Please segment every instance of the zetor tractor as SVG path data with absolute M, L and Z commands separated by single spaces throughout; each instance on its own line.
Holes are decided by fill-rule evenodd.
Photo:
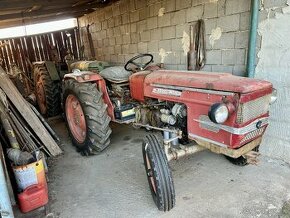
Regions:
M 103 151 L 109 144 L 112 131 L 109 125 L 112 122 L 123 123 L 154 130 L 163 131 L 163 140 L 158 139 L 156 135 L 150 134 L 145 137 L 142 148 L 146 173 L 153 198 L 159 210 L 168 211 L 175 206 L 175 191 L 172 176 L 168 162 L 193 153 L 206 149 L 216 153 L 225 155 L 232 163 L 243 166 L 249 163 L 255 163 L 262 137 L 268 125 L 269 111 L 269 105 L 277 99 L 271 83 L 259 80 L 240 77 L 225 73 L 214 73 L 162 70 L 155 66 L 149 66 L 153 59 L 152 54 L 141 54 L 128 61 L 125 66 L 126 72 L 119 67 L 107 68 L 99 73 L 74 69 L 73 73 L 64 75 L 63 88 L 63 104 L 66 120 L 73 143 L 83 154 L 90 155 Z M 146 64 L 139 64 L 136 60 L 140 58 L 149 58 Z M 130 71 L 129 75 L 126 71 Z

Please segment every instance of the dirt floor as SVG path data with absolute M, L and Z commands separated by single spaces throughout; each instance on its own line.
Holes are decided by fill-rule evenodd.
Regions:
M 64 123 L 60 121 L 54 121 L 53 126 L 63 141 L 62 147 L 64 154 L 50 163 L 49 174 L 49 182 L 50 204 L 46 211 L 48 217 L 74 218 L 85 217 L 203 217 L 231 217 L 285 217 L 290 217 L 290 202 L 286 203 L 290 198 L 290 166 L 283 162 L 262 156 L 260 164 L 256 166 L 237 167 L 231 164 L 222 156 L 205 151 L 189 157 L 170 163 L 173 172 L 176 194 L 176 205 L 174 209 L 166 213 L 158 211 L 152 199 L 145 174 L 141 151 L 141 144 L 143 136 L 149 132 L 142 130 L 136 130 L 128 126 L 120 125 L 114 125 L 112 138 L 110 147 L 100 155 L 87 158 L 80 155 L 71 144 Z M 40 210 L 32 217 L 45 217 L 44 212 Z

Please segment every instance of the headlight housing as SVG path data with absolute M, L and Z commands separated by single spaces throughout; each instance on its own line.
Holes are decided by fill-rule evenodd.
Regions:
M 277 91 L 274 87 L 272 93 L 271 97 L 270 104 L 272 104 L 276 102 L 277 98 Z
M 216 103 L 212 105 L 209 110 L 208 115 L 211 121 L 215 123 L 220 124 L 224 123 L 228 118 L 230 113 L 229 112 L 228 107 L 223 103 Z

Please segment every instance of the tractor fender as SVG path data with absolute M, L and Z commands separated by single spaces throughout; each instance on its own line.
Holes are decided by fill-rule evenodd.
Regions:
M 52 81 L 61 81 L 61 79 L 59 75 L 59 71 L 58 73 L 55 63 L 52 61 L 41 61 L 39 62 L 34 62 L 33 64 L 34 66 L 41 65 L 45 65 L 46 68 Z
M 106 83 L 103 77 L 96 73 L 95 73 L 88 71 L 76 71 L 76 72 L 68 74 L 67 73 L 64 77 L 64 80 L 73 79 L 80 83 L 95 82 L 99 90 L 100 91 L 101 91 L 103 95 L 103 99 L 106 104 L 107 104 L 108 108 L 107 107 L 108 114 L 111 118 L 113 120 L 115 119 L 114 114 L 114 107 L 110 99 L 109 95 L 107 91 Z

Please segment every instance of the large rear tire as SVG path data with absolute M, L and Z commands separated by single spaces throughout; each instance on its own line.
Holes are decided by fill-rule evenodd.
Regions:
M 174 185 L 170 168 L 164 151 L 161 145 L 158 141 L 155 135 L 148 135 L 144 138 L 142 149 L 145 168 L 151 193 L 154 201 L 159 210 L 164 211 L 169 211 L 174 207 L 175 203 L 175 192 Z
M 61 110 L 61 86 L 60 81 L 53 81 L 50 76 L 45 66 L 43 65 L 38 65 L 34 67 L 34 77 L 35 93 L 37 101 L 38 106 L 41 114 L 47 117 L 51 117 L 55 116 L 59 114 Z
M 102 93 L 97 89 L 96 84 L 90 83 L 79 83 L 74 80 L 65 80 L 63 88 L 63 105 L 65 117 L 66 122 L 68 126 L 70 135 L 73 143 L 83 155 L 87 155 L 85 156 L 96 154 L 104 150 L 110 143 L 110 136 L 112 132 L 111 128 L 108 126 L 111 120 L 107 113 L 107 106 L 104 102 L 102 97 Z

